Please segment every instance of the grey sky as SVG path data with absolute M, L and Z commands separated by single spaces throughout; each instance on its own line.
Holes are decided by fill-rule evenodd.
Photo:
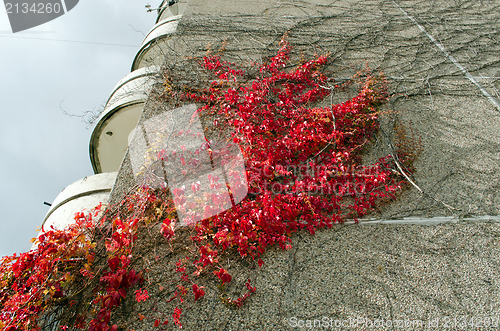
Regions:
M 26 31 L 13 34 L 2 3 L 0 13 L 0 94 L 1 98 L 0 145 L 0 174 L 2 214 L 0 218 L 0 256 L 26 251 L 31 247 L 29 240 L 34 237 L 49 207 L 44 205 L 44 201 L 51 203 L 62 189 L 80 178 L 93 174 L 88 153 L 88 145 L 92 129 L 87 127 L 81 118 L 64 115 L 60 107 L 69 113 L 80 115 L 87 111 L 101 109 L 116 83 L 129 72 L 134 57 L 144 37 L 155 22 L 155 12 L 147 13 L 145 8 L 146 0 L 84 0 L 62 17 Z M 154 8 L 161 1 L 149 1 Z

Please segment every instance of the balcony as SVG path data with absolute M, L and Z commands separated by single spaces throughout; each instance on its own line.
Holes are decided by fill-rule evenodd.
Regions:
M 159 66 L 164 64 L 166 51 L 168 48 L 167 41 L 172 38 L 172 34 L 176 31 L 181 15 L 175 15 L 158 22 L 148 34 L 144 40 L 141 47 L 134 60 L 132 66 L 132 71 L 145 67 L 152 66 Z
M 156 23 L 163 21 L 173 16 L 182 15 L 185 10 L 187 6 L 187 1 L 185 0 L 163 0 L 159 7 L 158 12 L 158 17 Z
M 41 231 L 47 231 L 53 228 L 59 230 L 63 229 L 74 222 L 74 216 L 76 212 L 89 211 L 101 203 L 106 204 L 108 203 L 110 192 L 116 180 L 117 172 L 111 173 L 104 173 L 87 177 L 77 181 L 68 186 L 57 196 L 43 221 Z
M 115 87 L 107 102 L 104 110 L 99 118 L 91 136 L 89 149 L 92 166 L 95 173 L 108 172 L 118 171 L 128 146 L 128 137 L 130 133 L 135 127 L 142 113 L 143 108 L 153 84 L 158 81 L 159 67 L 148 67 L 136 70 L 132 72 L 120 81 Z

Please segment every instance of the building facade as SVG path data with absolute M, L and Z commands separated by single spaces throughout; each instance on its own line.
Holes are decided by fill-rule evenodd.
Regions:
M 353 329 L 391 329 L 396 326 L 414 329 L 440 327 L 455 318 L 497 317 L 499 303 L 497 238 L 498 228 L 494 217 L 486 217 L 493 222 L 464 222 L 464 213 L 451 211 L 437 200 L 443 200 L 457 210 L 472 211 L 472 219 L 480 220 L 479 215 L 498 215 L 498 165 L 493 164 L 498 143 L 487 137 L 499 137 L 488 123 L 496 120 L 495 111 L 481 93 L 427 35 L 438 34 L 460 62 L 463 50 L 460 45 L 467 42 L 463 20 L 479 19 L 483 23 L 498 26 L 498 11 L 493 10 L 493 4 L 462 6 L 443 1 L 421 4 L 399 1 L 316 0 L 312 1 L 231 1 L 213 0 L 163 1 L 159 6 L 156 24 L 146 37 L 133 62 L 131 73 L 116 85 L 92 134 L 90 145 L 90 155 L 95 175 L 71 185 L 57 198 L 47 216 L 44 226 L 64 227 L 72 212 L 95 205 L 97 201 L 117 203 L 137 185 L 133 152 L 129 148 L 137 126 L 174 109 L 177 105 L 161 104 L 152 95 L 162 94 L 165 69 L 176 79 L 195 84 L 205 78 L 186 64 L 189 58 L 202 56 L 208 48 L 224 47 L 224 56 L 231 61 L 245 63 L 264 61 L 277 49 L 279 41 L 286 33 L 295 55 L 307 57 L 316 54 L 330 54 L 329 70 L 339 83 L 346 81 L 367 65 L 386 74 L 391 84 L 392 97 L 388 107 L 401 122 L 414 124 L 423 138 L 423 154 L 417 163 L 416 180 L 426 192 L 438 186 L 437 199 L 431 199 L 415 189 L 403 193 L 398 203 L 383 208 L 376 216 L 379 220 L 434 217 L 448 217 L 457 222 L 428 226 L 410 220 L 411 225 L 348 226 L 342 225 L 310 235 L 302 232 L 294 236 L 292 250 L 273 249 L 266 253 L 264 267 L 249 266 L 247 262 L 236 259 L 230 261 L 236 284 L 250 278 L 258 290 L 241 309 L 229 309 L 221 299 L 217 282 L 208 282 L 205 298 L 183 311 L 183 326 L 189 330 L 245 330 L 310 328 Z M 156 306 L 141 306 L 130 300 L 124 306 L 119 320 L 131 329 L 154 330 L 154 321 L 137 319 L 137 314 L 155 310 L 169 311 L 172 307 L 164 300 Z M 487 49 L 498 49 L 498 43 L 478 36 L 476 42 L 482 56 L 472 56 L 482 74 L 495 73 L 495 56 Z M 161 288 L 171 274 L 162 262 L 151 267 L 150 288 Z M 182 258 L 183 250 L 171 252 L 164 246 L 158 254 L 173 260 Z M 382 123 L 389 136 L 394 135 L 394 117 L 388 116 Z M 339 94 L 332 103 L 343 102 L 348 95 Z M 150 296 L 163 297 L 162 291 L 150 290 Z M 440 18 L 449 14 L 445 25 Z M 458 176 L 450 181 L 450 171 Z M 236 287 L 231 294 L 240 295 Z

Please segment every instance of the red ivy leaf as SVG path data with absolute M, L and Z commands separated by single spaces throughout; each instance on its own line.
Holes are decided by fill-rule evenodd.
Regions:
M 120 260 L 116 255 L 114 258 L 108 259 L 108 263 L 109 267 L 112 271 L 116 271 L 117 268 L 120 261 Z
M 136 300 L 137 302 L 146 301 L 148 298 L 149 300 L 149 295 L 147 291 L 148 290 L 144 290 L 144 291 L 141 289 L 135 291 Z
M 227 273 L 227 271 L 223 268 L 219 268 L 221 269 L 217 272 L 214 271 L 214 272 L 223 283 L 223 284 L 226 283 L 230 282 L 232 279 L 231 275 Z
M 205 287 L 200 287 L 196 284 L 192 284 L 194 285 L 192 287 L 195 298 L 195 301 L 204 296 L 205 295 L 205 291 L 202 289 Z

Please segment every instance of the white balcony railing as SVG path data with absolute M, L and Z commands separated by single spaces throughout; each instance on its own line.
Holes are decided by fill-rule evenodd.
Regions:
M 135 58 L 132 65 L 132 71 L 145 67 L 157 65 L 163 65 L 166 59 L 165 55 L 168 48 L 168 42 L 172 37 L 177 28 L 181 15 L 176 15 L 161 21 L 153 27 L 143 41 L 142 45 Z
M 158 23 L 167 19 L 173 16 L 182 15 L 184 12 L 187 6 L 187 0 L 163 0 L 158 9 L 158 15 L 156 23 Z
M 105 205 L 108 203 L 110 193 L 116 179 L 117 172 L 105 173 L 89 176 L 75 182 L 65 188 L 55 199 L 46 215 L 42 225 L 41 232 L 51 230 L 52 228 L 61 230 L 74 222 L 74 216 L 76 212 L 82 212 L 89 211 L 101 203 Z
M 136 70 L 132 72 L 120 81 L 115 87 L 107 102 L 104 110 L 99 118 L 91 136 L 89 149 L 91 162 L 95 173 L 118 171 L 128 146 L 128 137 L 130 133 L 135 127 L 142 113 L 143 108 L 153 84 L 158 81 L 159 67 L 148 67 Z

